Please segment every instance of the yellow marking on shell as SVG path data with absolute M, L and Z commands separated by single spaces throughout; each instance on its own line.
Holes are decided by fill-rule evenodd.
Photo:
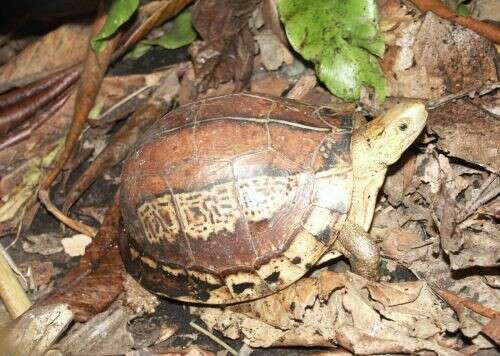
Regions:
M 210 273 L 206 273 L 197 271 L 188 270 L 188 275 L 195 278 L 212 285 L 221 285 L 224 283 L 221 279 Z
M 165 265 L 162 265 L 161 268 L 163 271 L 171 275 L 176 276 L 182 275 L 186 275 L 186 273 L 184 269 L 178 268 L 173 268 L 169 266 Z
M 294 264 L 286 257 L 280 257 L 271 260 L 269 263 L 263 264 L 260 268 L 256 270 L 257 274 L 266 282 L 270 289 L 275 290 L 279 290 L 284 288 L 298 280 L 305 272 L 305 270 Z
M 301 230 L 293 239 L 287 250 L 284 251 L 284 255 L 293 263 L 297 266 L 305 270 L 311 267 L 306 265 L 314 265 L 317 261 L 326 251 L 328 247 L 320 242 L 309 232 L 305 230 Z
M 159 244 L 163 241 L 173 242 L 180 231 L 180 227 L 173 202 L 170 194 L 166 194 L 159 197 L 150 202 L 147 202 L 141 205 L 138 210 L 139 219 L 145 232 L 146 238 L 151 244 Z
M 156 262 L 148 257 L 144 256 L 142 256 L 141 259 L 142 263 L 147 265 L 148 266 L 153 269 L 156 269 L 158 266 Z
M 209 298 L 203 303 L 212 304 L 224 304 L 234 302 L 235 300 L 228 287 L 227 286 L 223 286 L 214 290 L 209 291 Z
M 254 273 L 244 272 L 237 272 L 239 273 L 230 274 L 225 277 L 225 282 L 231 293 L 235 301 L 242 300 L 240 301 L 259 298 L 270 293 L 271 291 L 266 284 L 258 275 Z
M 130 252 L 132 260 L 133 260 L 139 257 L 140 254 L 139 253 L 137 250 L 131 247 L 130 250 Z
M 314 206 L 311 210 L 310 214 L 307 218 L 303 226 L 307 231 L 316 236 L 322 232 L 331 224 L 333 217 L 332 212 L 328 209 L 318 206 Z
M 181 226 L 185 229 L 186 236 L 196 239 L 207 240 L 211 234 L 217 234 L 225 231 L 231 233 L 235 232 L 237 221 L 244 216 L 249 222 L 258 222 L 272 217 L 279 209 L 293 201 L 298 191 L 298 188 L 306 177 L 303 173 L 286 177 L 276 177 L 260 176 L 238 180 L 236 184 L 232 182 L 218 184 L 203 190 L 173 194 L 174 203 L 170 194 L 166 194 L 143 203 L 138 210 L 138 215 L 148 240 L 151 244 L 157 244 L 164 241 L 174 242 Z M 175 204 L 178 206 L 179 216 L 175 213 Z

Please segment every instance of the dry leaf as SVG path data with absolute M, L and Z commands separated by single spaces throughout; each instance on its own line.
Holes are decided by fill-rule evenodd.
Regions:
M 220 84 L 234 79 L 236 91 L 240 91 L 248 85 L 252 70 L 255 49 L 253 37 L 249 28 L 248 21 L 250 17 L 260 0 L 244 1 L 209 0 L 196 3 L 193 10 L 193 24 L 205 43 L 195 43 L 190 47 L 195 70 L 198 80 L 200 93 L 211 87 L 216 87 Z
M 425 349 L 432 350 L 441 355 L 459 355 L 456 351 L 447 348 L 427 339 L 435 335 L 448 331 L 457 331 L 457 322 L 452 318 L 453 312 L 448 308 L 444 307 L 423 282 L 399 283 L 390 284 L 370 282 L 354 274 L 341 274 L 322 270 L 318 278 L 304 278 L 281 292 L 259 300 L 228 307 L 223 309 L 211 308 L 192 308 L 192 312 L 200 316 L 205 323 L 230 338 L 237 338 L 243 335 L 246 343 L 253 347 L 288 346 L 292 345 L 311 346 L 332 346 L 336 343 L 352 352 L 358 352 L 364 348 L 380 353 L 401 352 L 415 352 Z M 368 344 L 350 342 L 363 339 L 370 340 Z M 374 301 L 370 296 L 383 302 Z
M 484 167 L 493 172 L 500 172 L 500 161 L 498 158 L 500 155 L 500 126 L 497 118 L 472 104 L 466 99 L 462 99 L 457 101 L 451 102 L 430 112 L 428 122 L 428 126 L 432 132 L 436 133 L 440 137 L 436 145 L 442 150 L 448 152 L 451 156 L 460 158 L 471 163 Z
M 391 96 L 427 99 L 437 99 L 448 93 L 456 93 L 466 89 L 477 88 L 489 82 L 498 80 L 494 61 L 495 55 L 495 49 L 491 42 L 471 31 L 443 20 L 431 12 L 427 12 L 423 19 L 415 18 L 409 22 L 406 16 L 393 17 L 392 21 L 399 21 L 399 26 L 387 26 L 393 31 L 386 35 L 388 42 L 388 55 L 384 57 L 382 65 L 388 83 Z
M 0 92 L 4 91 L 13 87 L 25 84 L 54 72 L 60 69 L 66 68 L 82 61 L 85 57 L 87 50 L 87 45 L 91 31 L 91 27 L 89 24 L 69 23 L 59 27 L 28 46 L 14 58 L 10 60 L 7 64 L 0 68 Z

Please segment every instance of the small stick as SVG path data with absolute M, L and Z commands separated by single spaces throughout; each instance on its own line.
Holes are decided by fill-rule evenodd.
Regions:
M 72 229 L 76 231 L 91 237 L 95 237 L 97 233 L 97 230 L 87 225 L 77 221 L 67 216 L 56 207 L 50 200 L 47 190 L 40 190 L 38 194 L 39 199 L 49 212 L 50 212 L 60 221 Z
M 0 297 L 3 301 L 6 308 L 12 318 L 15 319 L 29 309 L 32 305 L 20 283 L 11 268 L 4 254 L 7 254 L 0 244 Z
M 496 43 L 500 43 L 500 26 L 493 24 L 481 21 L 471 17 L 458 16 L 455 12 L 439 0 L 411 0 L 422 12 L 430 11 L 443 18 L 450 21 L 470 29 L 471 30 Z
M 500 312 L 488 307 L 479 304 L 468 298 L 464 298 L 459 296 L 445 288 L 435 288 L 435 292 L 452 307 L 456 311 L 462 307 L 465 307 L 485 317 L 492 319 L 500 315 Z
M 198 325 L 193 321 L 191 321 L 189 325 L 195 329 L 196 330 L 202 333 L 220 345 L 226 350 L 233 355 L 236 356 L 238 355 L 238 352 L 212 333 Z
M 72 157 L 77 145 L 78 140 L 86 124 L 88 115 L 93 106 L 106 71 L 110 62 L 111 56 L 116 46 L 121 35 L 120 30 L 109 39 L 108 39 L 104 49 L 100 53 L 96 54 L 91 47 L 89 41 L 87 55 L 75 100 L 75 109 L 71 125 L 66 137 L 65 146 L 53 168 L 48 173 L 41 184 L 41 190 L 48 190 L 51 185 L 65 165 L 68 160 Z M 104 24 L 107 18 L 106 9 L 107 2 L 100 2 L 100 6 L 94 26 L 93 35 L 97 34 Z

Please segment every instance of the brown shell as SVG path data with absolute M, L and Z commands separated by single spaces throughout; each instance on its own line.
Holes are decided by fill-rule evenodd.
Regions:
M 333 114 L 294 101 L 247 94 L 236 94 L 206 99 L 176 109 L 155 123 L 124 164 L 121 189 L 121 206 L 124 225 L 121 242 L 122 254 L 128 271 L 147 288 L 156 293 L 180 300 L 207 303 L 226 303 L 257 298 L 283 288 L 300 278 L 330 247 L 343 223 L 350 203 L 352 180 L 350 148 L 352 129 L 350 116 Z

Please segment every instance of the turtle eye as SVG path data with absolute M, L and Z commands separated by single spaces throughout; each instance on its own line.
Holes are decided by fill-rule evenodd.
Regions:
M 401 123 L 399 126 L 400 131 L 406 131 L 406 130 L 408 127 L 409 126 L 405 123 Z

